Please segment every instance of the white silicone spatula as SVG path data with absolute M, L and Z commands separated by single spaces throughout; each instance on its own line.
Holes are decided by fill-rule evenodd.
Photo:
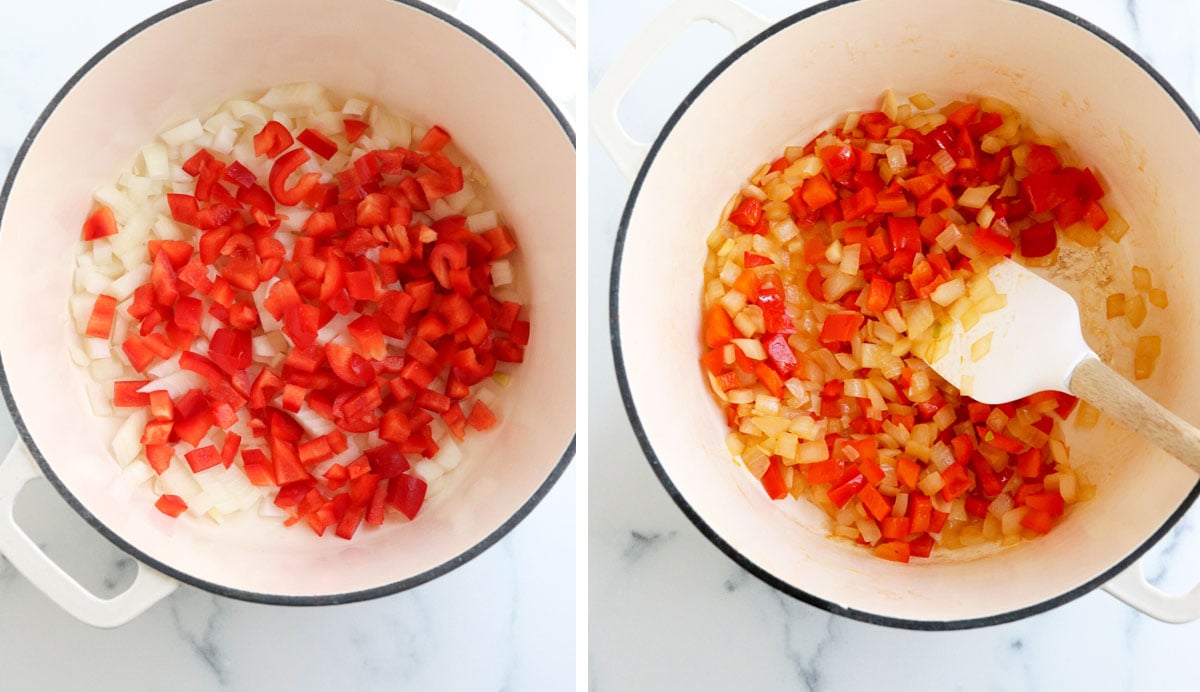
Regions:
M 1002 404 L 1046 389 L 1073 393 L 1200 473 L 1200 431 L 1160 405 L 1102 362 L 1083 340 L 1078 307 L 1071 295 L 1012 260 L 1003 260 L 988 271 L 997 293 L 1007 296 L 1006 307 L 984 314 L 969 331 L 956 319 L 948 353 L 929 364 L 950 383 L 961 389 L 966 379 L 966 393 L 982 403 Z M 991 333 L 990 351 L 977 361 L 972 361 L 971 344 Z

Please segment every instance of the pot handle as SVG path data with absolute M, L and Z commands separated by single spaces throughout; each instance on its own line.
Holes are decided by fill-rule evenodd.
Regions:
M 558 0 L 520 0 L 544 20 L 572 46 L 576 46 L 576 19 L 573 10 Z
M 1102 587 L 1111 595 L 1144 614 L 1164 622 L 1174 624 L 1181 624 L 1200 619 L 1200 584 L 1184 594 L 1174 594 L 1168 593 L 1149 583 L 1145 576 L 1142 561 L 1140 558 Z
M 174 591 L 178 585 L 177 581 L 139 563 L 137 576 L 126 591 L 110 599 L 97 597 L 81 585 L 48 557 L 16 523 L 13 512 L 16 499 L 26 484 L 40 476 L 40 471 L 23 442 L 17 442 L 0 466 L 0 551 L 24 576 L 64 610 L 81 621 L 96 627 L 111 628 L 125 624 Z
M 591 97 L 591 126 L 599 141 L 624 176 L 632 181 L 648 152 L 650 145 L 634 140 L 619 122 L 618 108 L 629 90 L 645 70 L 679 34 L 695 22 L 705 20 L 715 23 L 728 31 L 739 45 L 767 27 L 766 20 L 733 0 L 681 0 L 676 2 L 646 26 L 633 40 L 596 87 Z
M 576 28 L 576 21 L 574 11 L 559 0 L 519 0 L 540 17 L 574 47 L 576 43 L 575 34 Z M 425 0 L 449 13 L 459 17 L 458 6 L 462 0 Z

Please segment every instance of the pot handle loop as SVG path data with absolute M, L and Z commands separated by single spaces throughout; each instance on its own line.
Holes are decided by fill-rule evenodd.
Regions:
M 576 46 L 576 19 L 573 10 L 558 0 L 520 0 L 539 16 L 567 41 L 572 46 Z
M 649 145 L 633 139 L 619 122 L 618 110 L 627 93 L 644 71 L 688 26 L 699 21 L 710 21 L 727 30 L 739 45 L 766 28 L 766 20 L 732 0 L 682 0 L 676 2 L 656 18 L 633 40 L 596 87 L 591 97 L 591 126 L 598 139 L 620 171 L 628 179 L 633 180 L 649 149 Z
M 94 627 L 111 628 L 125 624 L 174 591 L 179 582 L 137 562 L 138 573 L 134 581 L 126 591 L 110 599 L 103 599 L 90 592 L 49 558 L 15 522 L 13 511 L 16 499 L 26 484 L 40 476 L 40 471 L 23 442 L 17 442 L 0 466 L 0 551 L 24 576 L 64 610 L 78 619 Z
M 574 47 L 576 44 L 576 21 L 574 11 L 560 0 L 519 0 L 540 17 Z M 425 0 L 431 4 L 457 17 L 460 16 L 459 7 L 461 0 Z
M 1142 560 L 1139 559 L 1102 587 L 1111 595 L 1144 614 L 1164 622 L 1174 624 L 1188 623 L 1200 618 L 1200 584 L 1184 594 L 1174 594 L 1168 593 L 1149 583 L 1145 576 Z

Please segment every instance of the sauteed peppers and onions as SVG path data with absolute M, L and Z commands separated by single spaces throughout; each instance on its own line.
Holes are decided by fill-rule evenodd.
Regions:
M 878 557 L 899 561 L 930 556 L 936 546 L 951 548 L 991 541 L 1007 545 L 1051 531 L 1070 504 L 1089 498 L 1095 489 L 1072 469 L 1062 424 L 1078 406 L 1072 396 L 1047 391 L 995 407 L 979 403 L 946 383 L 925 363 L 944 352 L 951 319 L 971 327 L 982 313 L 1004 306 L 985 273 L 994 258 L 1012 257 L 1032 266 L 1052 266 L 1062 243 L 1118 242 L 1129 225 L 1104 203 L 1105 191 L 1091 168 L 1069 165 L 1064 149 L 1031 133 L 1012 106 L 995 99 L 952 103 L 940 109 L 923 93 L 900 105 L 889 90 L 879 111 L 850 114 L 843 124 L 763 165 L 726 207 L 722 221 L 708 238 L 702 328 L 702 370 L 727 417 L 729 451 L 758 479 L 771 499 L 806 498 L 830 515 L 833 534 L 871 547 Z M 1137 377 L 1149 376 L 1159 349 L 1157 336 L 1138 340 Z M 1081 403 L 1075 425 L 1094 426 L 1097 411 Z M 986 356 L 989 338 L 974 343 L 972 358 Z M 1152 290 L 1148 273 L 1134 299 Z M 1165 292 L 1154 305 L 1166 307 Z

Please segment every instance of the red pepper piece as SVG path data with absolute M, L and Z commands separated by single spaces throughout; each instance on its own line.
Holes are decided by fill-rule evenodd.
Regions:
M 279 203 L 289 206 L 299 205 L 320 179 L 320 173 L 307 173 L 302 175 L 294 187 L 290 188 L 285 187 L 289 176 L 311 158 L 306 150 L 297 148 L 279 157 L 273 165 L 268 178 L 270 192 Z
M 158 498 L 155 504 L 156 509 L 173 518 L 180 516 L 188 507 L 185 501 L 177 495 L 169 494 L 164 494 Z
M 118 230 L 114 214 L 111 209 L 105 206 L 99 206 L 86 218 L 82 228 L 82 237 L 84 241 L 90 241 L 116 234 Z
M 415 476 L 405 474 L 392 478 L 388 483 L 387 495 L 385 502 L 405 515 L 411 520 L 415 517 L 424 501 L 427 485 L 423 479 Z
M 253 137 L 255 153 L 258 157 L 265 155 L 269 158 L 274 158 L 292 146 L 294 141 L 290 132 L 279 122 L 272 120 L 267 122 L 259 133 Z
M 359 139 L 368 127 L 368 123 L 355 119 L 343 119 L 343 125 L 349 142 L 354 143 Z

